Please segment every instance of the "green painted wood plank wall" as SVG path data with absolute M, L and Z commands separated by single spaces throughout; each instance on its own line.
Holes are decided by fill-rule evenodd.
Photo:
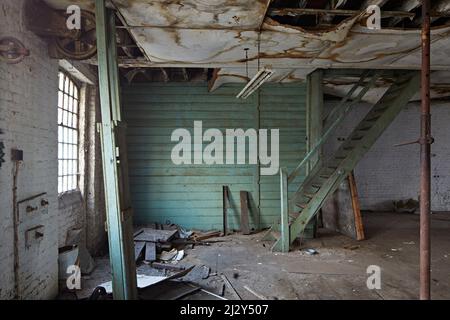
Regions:
M 279 217 L 280 205 L 279 175 L 271 176 L 259 176 L 257 165 L 174 165 L 171 160 L 171 150 L 178 142 L 171 142 L 171 135 L 174 129 L 185 128 L 193 134 L 194 121 L 203 121 L 203 131 L 212 128 L 220 129 L 225 135 L 225 129 L 280 129 L 280 165 L 292 170 L 305 154 L 306 140 L 306 84 L 269 84 L 264 86 L 256 93 L 246 100 L 235 99 L 236 94 L 242 89 L 242 85 L 226 85 L 211 93 L 207 91 L 207 83 L 149 83 L 123 86 L 123 117 L 128 126 L 127 142 L 129 163 L 130 185 L 135 215 L 135 223 L 166 222 L 176 223 L 186 228 L 193 228 L 205 230 L 222 228 L 222 185 L 230 186 L 232 207 L 229 211 L 229 227 L 239 229 L 240 202 L 239 193 L 242 189 L 251 193 L 250 224 L 255 228 L 268 226 Z M 303 173 L 289 188 L 290 192 L 294 192 L 303 178 Z M 209 143 L 205 142 L 203 148 Z

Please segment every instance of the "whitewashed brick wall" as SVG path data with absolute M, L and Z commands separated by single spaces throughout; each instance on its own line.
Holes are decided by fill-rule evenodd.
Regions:
M 56 124 L 57 114 L 57 84 L 58 62 L 48 58 L 46 43 L 25 29 L 22 14 L 23 0 L 5 0 L 0 2 L 0 37 L 7 36 L 18 37 L 31 52 L 31 56 L 19 64 L 10 65 L 0 62 L 0 127 L 4 132 L 0 139 L 4 141 L 6 148 L 6 161 L 0 171 L 0 299 L 14 298 L 14 275 L 13 197 L 12 193 L 13 183 L 13 165 L 10 159 L 10 149 L 15 148 L 24 150 L 24 161 L 19 170 L 17 197 L 19 201 L 41 193 L 46 192 L 50 204 L 48 214 L 38 222 L 46 227 L 44 237 L 39 246 L 39 255 L 28 254 L 25 248 L 20 245 L 19 279 L 22 299 L 42 299 L 55 297 L 57 293 L 58 249 L 58 222 L 57 179 L 57 128 Z M 19 234 L 19 238 L 25 235 Z
M 419 144 L 397 147 L 393 145 L 418 140 L 420 130 L 420 102 L 414 102 L 407 105 L 356 167 L 355 173 L 362 209 L 378 211 L 392 210 L 392 201 L 412 198 L 417 200 L 419 195 L 419 175 L 420 165 L 419 150 Z M 449 128 L 450 118 L 450 101 L 432 101 L 432 133 L 436 140 L 432 147 L 432 211 L 450 211 L 450 154 L 450 132 Z M 338 146 L 338 139 L 346 137 L 369 109 L 367 104 L 359 104 L 354 110 L 339 129 L 325 149 L 327 155 Z M 337 103 L 326 103 L 327 110 Z

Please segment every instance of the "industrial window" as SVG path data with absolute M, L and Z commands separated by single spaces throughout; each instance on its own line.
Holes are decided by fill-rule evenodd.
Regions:
M 58 192 L 61 193 L 77 189 L 78 187 L 78 170 L 79 166 L 78 151 L 78 123 L 79 101 L 79 89 L 75 83 L 63 72 L 59 72 L 58 108 Z

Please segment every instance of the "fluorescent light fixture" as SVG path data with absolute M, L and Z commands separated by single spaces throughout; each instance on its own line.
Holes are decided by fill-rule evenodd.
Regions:
M 244 88 L 237 96 L 237 98 L 247 99 L 252 93 L 253 93 L 264 83 L 273 75 L 274 71 L 270 69 L 265 68 L 261 70 L 248 82 L 248 83 Z

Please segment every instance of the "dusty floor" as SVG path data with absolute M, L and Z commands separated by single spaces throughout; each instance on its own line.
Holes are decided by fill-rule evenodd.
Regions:
M 270 299 L 417 299 L 419 282 L 418 257 L 419 234 L 418 229 L 419 216 L 411 214 L 385 213 L 365 213 L 364 221 L 367 240 L 359 242 L 338 234 L 322 229 L 316 239 L 304 241 L 300 247 L 287 254 L 270 252 L 271 243 L 260 241 L 265 232 L 247 236 L 237 234 L 223 238 L 225 242 L 187 249 L 185 258 L 180 263 L 186 265 L 209 266 L 212 272 L 208 279 L 202 279 L 194 274 L 186 278 L 219 295 L 223 286 L 223 281 L 220 275 L 225 274 L 242 299 L 260 299 L 248 290 L 249 289 L 258 295 Z M 432 223 L 432 299 L 450 299 L 450 213 L 433 214 Z M 81 297 L 88 295 L 95 286 L 110 279 L 108 258 L 96 259 L 97 268 L 91 275 L 82 279 L 83 289 L 77 296 Z M 368 275 L 365 271 L 369 265 L 381 266 L 381 290 L 368 290 L 366 283 Z M 163 274 L 146 265 L 140 265 L 137 273 L 150 275 Z M 319 253 L 309 256 L 304 250 L 308 248 L 314 248 Z M 225 298 L 234 298 L 230 290 L 225 290 Z

